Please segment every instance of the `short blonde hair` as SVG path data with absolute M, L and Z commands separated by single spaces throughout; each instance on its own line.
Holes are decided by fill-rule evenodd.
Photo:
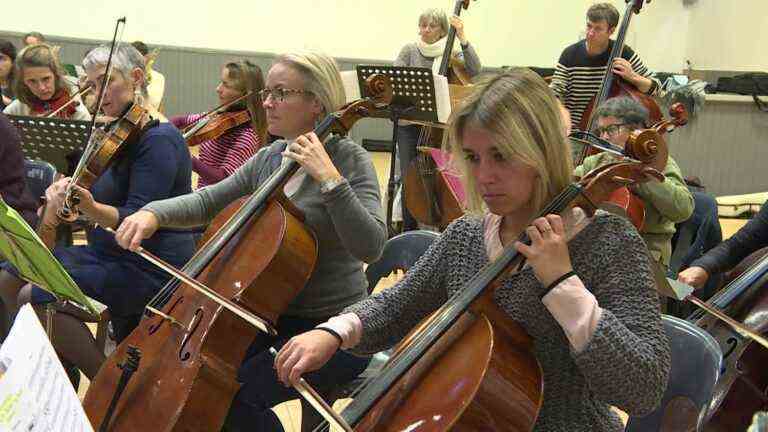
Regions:
M 49 68 L 54 76 L 55 86 L 54 92 L 58 92 L 62 88 L 69 90 L 71 86 L 64 79 L 64 72 L 58 57 L 57 49 L 50 45 L 43 43 L 26 46 L 20 51 L 14 62 L 13 81 L 12 85 L 15 96 L 26 105 L 30 105 L 37 100 L 33 93 L 29 90 L 24 82 L 24 69 L 31 67 L 45 67 Z
M 447 35 L 449 28 L 448 19 L 446 14 L 444 10 L 436 8 L 430 8 L 423 11 L 419 17 L 419 25 L 423 22 L 434 23 L 438 24 L 441 29 L 443 33 L 443 36 Z
M 338 66 L 333 58 L 323 53 L 289 53 L 278 56 L 273 64 L 284 64 L 298 71 L 304 80 L 305 89 L 317 98 L 324 110 L 324 115 L 337 111 L 346 101 L 346 97 Z
M 520 161 L 533 168 L 538 174 L 538 183 L 534 190 L 531 205 L 538 213 L 558 194 L 571 183 L 573 170 L 570 146 L 562 131 L 561 114 L 555 96 L 541 77 L 528 69 L 516 68 L 499 74 L 485 77 L 475 86 L 475 90 L 449 118 L 449 142 L 454 160 L 462 174 L 467 191 L 467 212 L 480 215 L 486 211 L 486 207 L 478 191 L 475 180 L 471 175 L 462 145 L 462 139 L 466 128 L 479 128 L 491 134 L 496 148 L 505 158 Z

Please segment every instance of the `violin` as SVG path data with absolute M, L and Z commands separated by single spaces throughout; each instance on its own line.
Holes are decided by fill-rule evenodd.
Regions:
M 529 431 L 533 428 L 543 401 L 544 385 L 540 366 L 533 351 L 532 341 L 522 327 L 496 305 L 494 294 L 511 272 L 523 264 L 525 258 L 510 244 L 498 258 L 484 267 L 461 289 L 403 340 L 379 375 L 365 383 L 340 415 L 352 431 L 361 432 L 478 430 L 509 431 Z M 587 214 L 594 214 L 597 205 L 608 197 L 612 191 L 628 182 L 645 182 L 651 177 L 660 178 L 662 174 L 646 165 L 635 162 L 619 161 L 602 166 L 586 174 L 579 182 L 571 184 L 543 209 L 540 215 L 558 214 L 575 205 L 582 207 Z M 524 232 L 517 240 L 531 244 Z
M 182 130 L 182 134 L 189 146 L 196 146 L 206 141 L 214 139 L 222 135 L 231 129 L 246 123 L 251 120 L 250 112 L 246 109 L 228 112 L 228 109 L 251 95 L 253 91 L 250 91 L 229 102 L 222 104 L 210 111 L 206 113 L 194 123 L 186 127 Z
M 90 385 L 84 401 L 84 408 L 93 425 L 101 425 L 101 430 L 126 431 L 217 431 L 221 429 L 233 398 L 240 385 L 237 380 L 237 371 L 251 342 L 259 331 L 276 335 L 274 327 L 280 315 L 300 291 L 312 273 L 317 254 L 317 246 L 313 233 L 302 223 L 303 215 L 283 194 L 283 187 L 300 165 L 288 158 L 252 195 L 232 203 L 215 218 L 204 235 L 205 243 L 181 272 L 161 263 L 147 253 L 142 254 L 184 282 L 170 282 L 149 304 L 144 319 L 105 362 Z M 373 74 L 367 81 L 369 97 L 347 104 L 339 111 L 329 114 L 313 131 L 323 140 L 333 133 L 344 134 L 361 118 L 380 113 L 392 100 L 392 87 L 388 77 Z M 124 378 L 122 364 L 132 365 L 129 378 Z
M 92 90 L 92 87 L 88 86 L 80 89 L 65 101 L 63 103 L 59 104 L 58 108 L 53 107 L 51 112 L 44 115 L 44 117 L 49 118 L 56 117 L 62 110 L 67 109 L 68 116 L 74 115 L 75 111 L 75 107 L 79 106 L 81 102 L 77 98 L 85 95 Z M 70 104 L 72 106 L 70 109 Z
M 627 0 L 627 5 L 619 31 L 608 60 L 605 74 L 598 93 L 594 96 L 585 110 L 578 128 L 584 131 L 592 131 L 595 125 L 594 110 L 606 100 L 611 98 L 624 96 L 629 97 L 639 102 L 648 109 L 650 121 L 656 123 L 662 120 L 661 109 L 652 97 L 640 91 L 631 84 L 620 77 L 616 77 L 613 72 L 612 67 L 614 60 L 621 57 L 632 16 L 640 13 L 643 6 L 644 0 Z M 580 165 L 584 158 L 589 155 L 589 147 L 584 147 L 575 165 Z
M 421 128 L 417 146 L 420 150 L 411 165 L 408 169 L 404 180 L 406 192 L 404 201 L 405 205 L 416 220 L 424 224 L 438 227 L 442 230 L 453 220 L 463 214 L 463 206 L 457 199 L 441 171 L 436 170 L 435 163 L 428 153 L 420 149 L 433 148 L 441 148 L 444 140 L 443 129 L 426 126 Z M 466 88 L 471 81 L 469 76 L 464 69 L 451 54 L 456 36 L 456 29 L 450 25 L 438 74 L 447 77 L 453 87 Z M 468 9 L 470 0 L 456 0 L 453 14 L 459 16 L 462 10 Z

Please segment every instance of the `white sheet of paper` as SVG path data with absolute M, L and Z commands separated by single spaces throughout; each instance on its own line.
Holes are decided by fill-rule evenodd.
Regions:
M 90 424 L 80 402 L 36 314 L 30 305 L 25 305 L 21 309 L 7 338 L 0 348 L 0 431 L 27 432 L 94 432 Z

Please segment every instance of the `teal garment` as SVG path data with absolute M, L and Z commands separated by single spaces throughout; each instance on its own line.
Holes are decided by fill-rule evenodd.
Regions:
M 694 208 L 694 201 L 693 196 L 686 185 L 681 171 L 674 159 L 669 157 L 664 172 L 665 180 L 661 182 L 650 181 L 632 187 L 633 192 L 641 198 L 645 205 L 645 221 L 640 233 L 648 246 L 651 256 L 665 266 L 669 265 L 671 254 L 671 239 L 675 232 L 675 224 L 685 221 L 692 215 Z M 575 169 L 575 176 L 580 177 L 592 170 L 616 159 L 611 154 L 601 153 L 586 158 L 581 165 Z

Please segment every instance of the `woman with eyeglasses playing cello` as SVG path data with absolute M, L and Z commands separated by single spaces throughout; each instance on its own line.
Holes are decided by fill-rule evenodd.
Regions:
M 109 166 L 88 189 L 76 185 L 72 187 L 79 197 L 78 208 L 81 214 L 99 225 L 88 233 L 88 246 L 55 247 L 53 254 L 87 295 L 108 306 L 118 342 L 125 338 L 138 323 L 145 305 L 168 280 L 168 276 L 138 256 L 119 247 L 111 234 L 101 227 L 115 228 L 127 217 L 149 202 L 191 192 L 191 164 L 189 153 L 182 137 L 173 125 L 152 120 L 148 114 L 143 114 L 135 140 L 127 142 Z M 88 85 L 93 86 L 98 94 L 102 82 L 109 77 L 104 93 L 102 109 L 105 115 L 119 119 L 137 105 L 146 109 L 143 104 L 146 88 L 144 77 L 144 59 L 131 45 L 119 45 L 112 58 L 111 75 L 106 71 L 110 50 L 110 46 L 100 46 L 90 51 L 83 61 Z M 52 341 L 58 353 L 81 369 L 88 378 L 95 376 L 105 356 L 96 346 L 91 332 L 79 319 L 65 313 L 56 313 L 54 317 Z M 145 242 L 144 247 L 176 266 L 182 267 L 192 255 L 194 247 L 191 233 L 162 230 Z M 20 303 L 40 304 L 55 301 L 51 295 L 37 287 L 22 288 L 24 282 L 17 277 L 13 268 L 5 267 L 0 273 L 0 295 L 8 308 L 16 309 Z M 41 223 L 54 228 L 60 222 L 57 214 L 62 205 L 70 178 L 64 178 L 51 185 L 46 192 L 47 202 Z
M 220 106 L 227 108 L 222 112 L 214 112 L 209 116 L 205 114 L 194 114 L 172 117 L 171 122 L 184 132 L 201 121 L 207 123 L 194 134 L 186 138 L 189 146 L 200 145 L 199 157 L 192 157 L 193 169 L 199 176 L 198 187 L 202 187 L 216 183 L 231 175 L 260 149 L 266 141 L 266 117 L 259 92 L 264 88 L 264 78 L 260 68 L 247 60 L 227 63 L 221 70 L 221 80 L 216 89 Z
M 507 269 L 492 297 L 496 308 L 520 324 L 533 340 L 533 350 L 543 371 L 543 402 L 534 431 L 622 431 L 624 426 L 608 406 L 613 405 L 632 415 L 647 413 L 658 404 L 665 389 L 670 363 L 670 348 L 660 320 L 658 298 L 643 240 L 625 219 L 600 211 L 590 218 L 578 207 L 544 217 L 536 217 L 572 180 L 570 154 L 557 101 L 542 79 L 531 71 L 517 69 L 483 80 L 449 121 L 450 147 L 465 179 L 470 213 L 454 221 L 398 284 L 352 306 L 315 329 L 295 337 L 282 348 L 275 361 L 278 376 L 285 384 L 295 384 L 302 375 L 319 368 L 338 350 L 361 354 L 377 352 L 393 346 L 423 319 L 442 306 L 488 263 L 495 260 L 512 246 L 528 259 L 522 270 Z M 514 241 L 525 231 L 533 242 L 529 245 Z
M 296 161 L 301 167 L 284 186 L 285 196 L 304 214 L 304 224 L 314 232 L 317 240 L 317 262 L 303 289 L 276 322 L 277 337 L 259 334 L 252 343 L 238 372 L 238 379 L 243 383 L 235 397 L 225 424 L 228 432 L 243 431 L 283 431 L 279 420 L 270 408 L 284 401 L 297 398 L 296 392 L 279 384 L 272 365 L 272 356 L 266 349 L 272 346 L 279 347 L 292 336 L 315 327 L 347 306 L 367 297 L 367 283 L 362 262 L 372 262 L 380 256 L 386 237 L 379 185 L 370 154 L 346 136 L 332 136 L 323 144 L 313 131 L 318 123 L 345 104 L 345 94 L 338 68 L 333 58 L 317 53 L 279 55 L 268 72 L 262 98 L 270 134 L 286 137 L 263 148 L 231 176 L 217 183 L 185 196 L 151 203 L 122 223 L 116 234 L 119 245 L 134 250 L 159 227 L 180 227 L 206 225 L 225 207 L 240 197 L 254 193 L 288 158 Z M 355 378 L 367 366 L 369 359 L 339 351 L 324 369 L 308 378 L 322 395 Z

